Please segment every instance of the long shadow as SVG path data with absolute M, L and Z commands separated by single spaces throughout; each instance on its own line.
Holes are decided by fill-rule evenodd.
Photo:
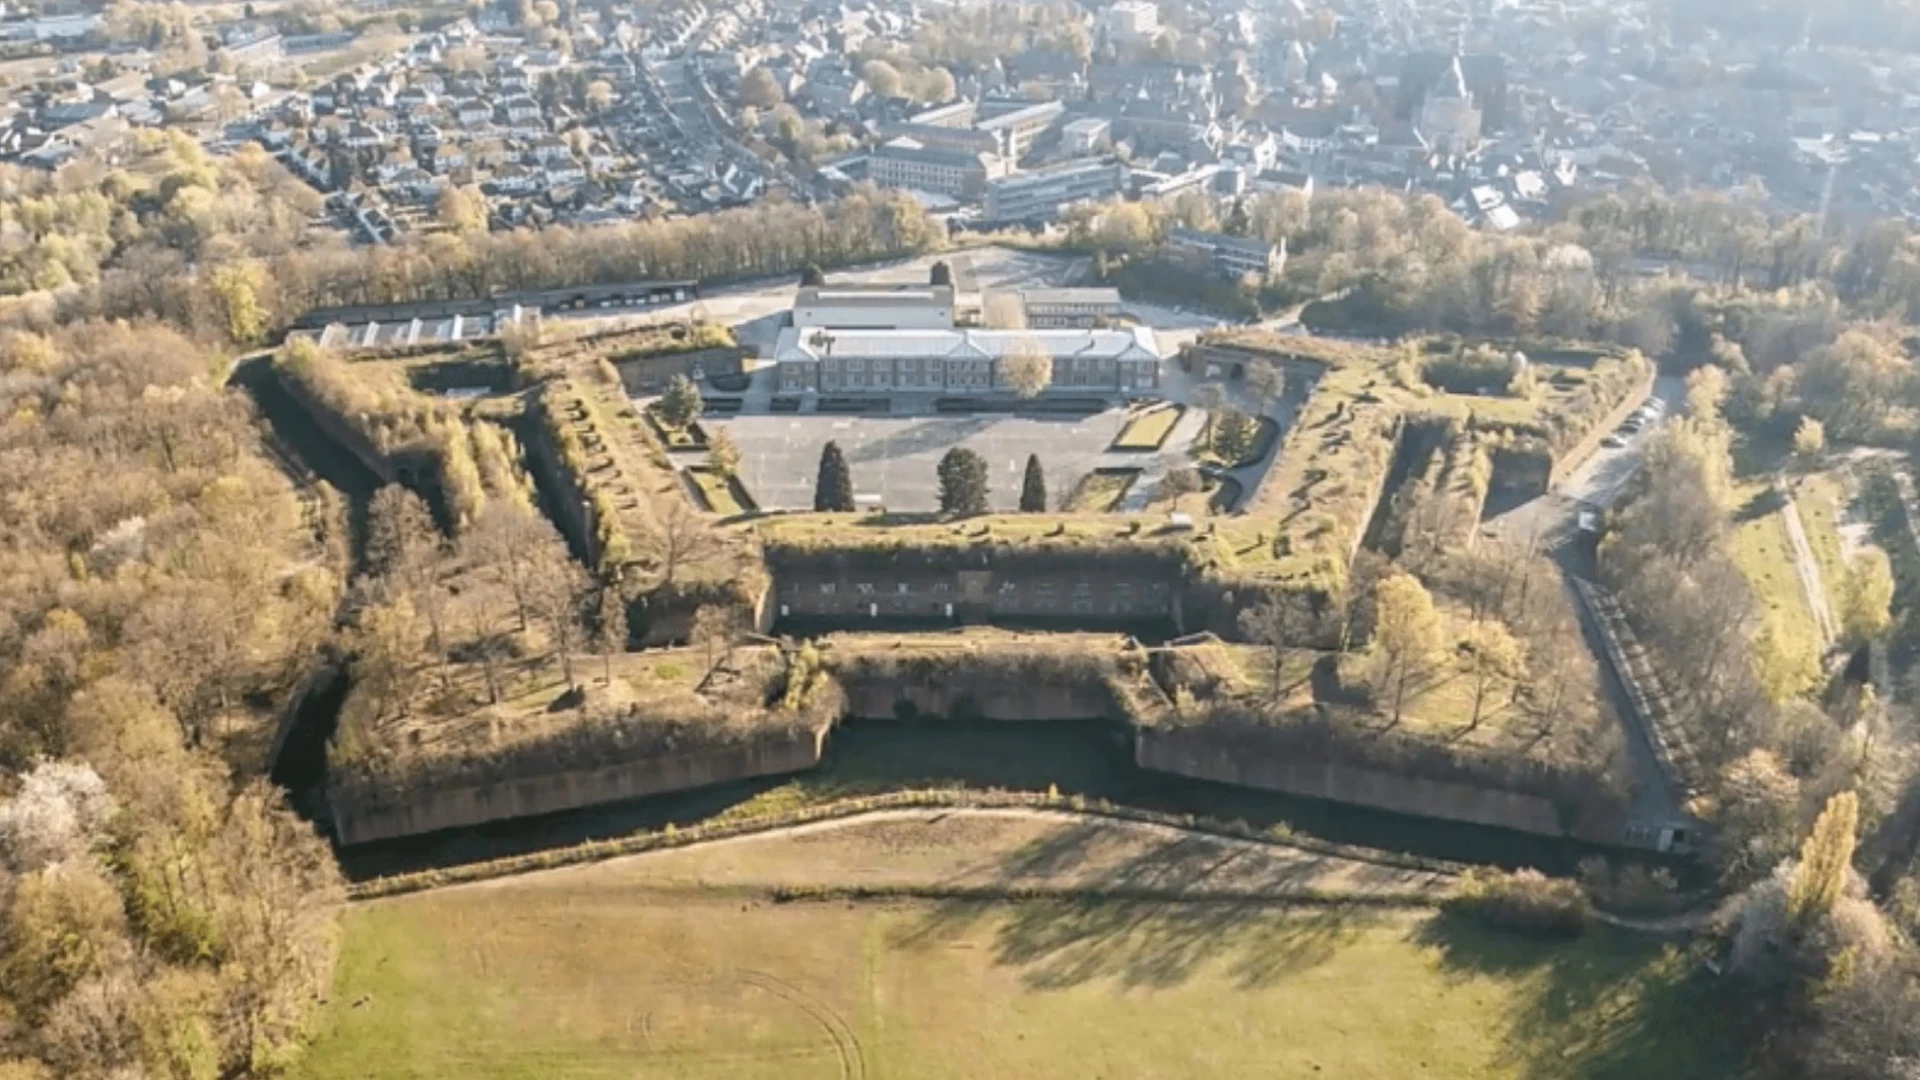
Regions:
M 991 427 L 994 419 L 971 417 L 946 420 L 927 420 L 876 440 L 862 444 L 846 455 L 849 464 L 860 464 L 896 458 L 955 446 Z
M 1184 982 L 1204 968 L 1222 965 L 1243 990 L 1266 986 L 1330 959 L 1357 930 L 1384 916 L 1378 909 L 1361 905 L 1288 906 L 1230 897 L 1167 899 L 1181 893 L 1206 889 L 1223 871 L 1234 870 L 1233 890 L 1242 896 L 1282 895 L 1320 870 L 1316 860 L 1275 860 L 1256 869 L 1247 863 L 1259 857 L 1207 837 L 1179 836 L 1160 841 L 1100 872 L 1082 872 L 1105 844 L 1122 843 L 1110 828 L 1090 824 L 1064 827 L 1003 859 L 993 880 L 1014 896 L 1051 878 L 1056 887 L 1066 883 L 1075 894 L 995 903 L 963 898 L 937 904 L 893 935 L 892 945 L 911 948 L 961 936 L 991 922 L 996 962 L 1019 969 L 1020 980 L 1032 989 L 1063 989 L 1094 981 L 1114 981 L 1126 988 L 1167 988 Z
M 1669 945 L 1608 928 L 1595 929 L 1577 941 L 1545 940 L 1488 928 L 1463 915 L 1449 914 L 1424 922 L 1415 933 L 1417 943 L 1437 950 L 1443 970 L 1463 981 L 1487 976 L 1520 980 L 1525 987 L 1512 1011 L 1488 1020 L 1502 1025 L 1507 1057 L 1523 1077 L 1560 1080 L 1729 1080 L 1749 1074 L 1750 1015 L 1740 1010 L 1736 989 L 1705 973 L 1701 947 Z

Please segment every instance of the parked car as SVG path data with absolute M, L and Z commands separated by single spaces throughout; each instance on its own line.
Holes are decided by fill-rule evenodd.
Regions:
M 1614 449 L 1623 448 L 1626 444 L 1626 440 L 1620 433 L 1616 432 L 1608 435 L 1603 439 L 1601 445 L 1607 448 Z

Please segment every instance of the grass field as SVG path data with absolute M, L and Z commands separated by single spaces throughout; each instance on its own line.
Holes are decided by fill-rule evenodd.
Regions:
M 1691 958 L 1649 940 L 1606 931 L 1567 945 L 1497 935 L 1421 909 L 1063 899 L 773 903 L 763 887 L 780 878 L 880 872 L 939 881 L 956 874 L 1084 881 L 1129 876 L 1342 874 L 1345 867 L 1247 866 L 1203 841 L 1116 836 L 1100 827 L 1067 824 L 982 834 L 974 823 L 949 820 L 902 828 L 770 838 L 628 859 L 360 905 L 350 910 L 336 986 L 295 1080 L 516 1080 L 858 1078 L 902 1080 L 1255 1076 L 1494 1078 L 1736 1078 L 1736 1034 L 1716 1019 L 1710 985 L 1691 976 Z
M 1185 412 L 1185 406 L 1169 405 L 1140 412 L 1130 419 L 1111 445 L 1110 450 L 1149 452 L 1161 447 Z

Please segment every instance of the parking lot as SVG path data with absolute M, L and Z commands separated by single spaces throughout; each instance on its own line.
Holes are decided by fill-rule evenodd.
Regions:
M 849 463 L 857 501 L 863 507 L 880 506 L 899 511 L 926 511 L 938 508 L 936 467 L 941 456 L 957 445 L 979 452 L 989 465 L 991 508 L 1013 510 L 1017 507 L 1027 456 L 1039 454 L 1051 503 L 1056 506 L 1081 476 L 1103 465 L 1145 466 L 1154 455 L 1105 452 L 1126 421 L 1124 410 L 1112 409 L 1095 415 L 1053 417 L 991 415 L 894 417 L 775 414 L 706 419 L 707 426 L 727 430 L 743 452 L 742 480 L 762 509 L 812 509 L 820 453 L 828 441 L 838 442 Z

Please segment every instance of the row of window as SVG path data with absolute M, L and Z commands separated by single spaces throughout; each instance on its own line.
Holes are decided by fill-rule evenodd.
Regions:
M 894 583 L 892 591 L 895 595 L 911 595 L 915 590 L 943 596 L 952 592 L 952 582 L 939 581 L 927 584 L 918 590 L 909 582 Z M 1134 591 L 1134 583 L 1124 581 L 1102 585 L 1103 593 L 1118 598 L 1130 598 Z M 1058 582 L 1043 580 L 1030 586 L 1029 591 L 1038 598 L 1050 598 L 1059 592 Z M 1094 593 L 1094 583 L 1082 581 L 1073 583 L 1067 593 L 1074 598 L 1091 597 Z M 1145 596 L 1154 599 L 1165 598 L 1169 588 L 1165 583 L 1149 582 L 1144 585 Z M 1004 597 L 1021 594 L 1023 587 L 1017 580 L 999 581 L 997 592 Z M 869 583 L 854 583 L 853 594 L 868 596 L 886 592 L 885 587 Z M 820 582 L 815 586 L 820 595 L 835 595 L 840 591 L 838 582 Z M 797 586 L 786 591 L 790 595 L 797 595 L 802 590 Z

